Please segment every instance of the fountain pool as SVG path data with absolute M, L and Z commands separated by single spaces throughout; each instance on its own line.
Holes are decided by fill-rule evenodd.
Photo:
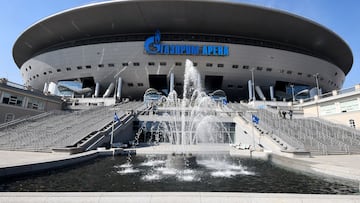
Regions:
M 330 181 L 285 170 L 273 165 L 269 162 L 260 160 L 234 157 L 222 154 L 223 155 L 197 155 L 185 160 L 185 164 L 179 167 L 172 162 L 173 155 L 138 155 L 130 157 L 123 156 L 115 157 L 104 157 L 93 160 L 77 166 L 49 171 L 24 177 L 13 178 L 6 180 L 1 180 L 0 185 L 0 191 L 45 191 L 68 192 L 90 191 L 103 192 L 168 192 L 178 191 L 207 192 L 211 191 L 224 192 L 244 192 L 267 193 L 293 193 L 316 194 L 350 194 L 359 193 L 359 189 L 342 183 Z

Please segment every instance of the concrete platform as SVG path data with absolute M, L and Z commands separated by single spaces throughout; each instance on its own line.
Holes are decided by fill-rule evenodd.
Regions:
M 168 203 L 168 202 L 175 203 L 236 203 L 264 203 L 262 202 L 271 203 L 314 203 L 360 203 L 360 195 L 338 195 L 288 194 L 251 193 L 219 193 L 197 192 L 178 192 L 158 193 L 154 192 L 120 193 L 95 193 L 97 192 L 89 193 L 33 193 L 0 193 L 0 202 L 12 203 L 23 202 L 27 202 L 36 203 L 40 202 L 57 203 L 71 202 L 94 203 L 113 203 L 117 202 L 126 203 L 138 203 L 136 202 L 147 203 L 161 202 Z

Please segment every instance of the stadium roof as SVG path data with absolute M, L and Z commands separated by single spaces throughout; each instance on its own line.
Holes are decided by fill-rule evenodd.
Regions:
M 22 33 L 15 43 L 13 49 L 13 57 L 19 69 L 24 62 L 50 48 L 60 44 L 75 42 L 79 40 L 118 35 L 152 34 L 158 29 L 163 33 L 188 34 L 206 34 L 218 36 L 229 36 L 253 39 L 287 45 L 301 49 L 327 60 L 341 68 L 346 75 L 350 70 L 353 62 L 352 53 L 348 45 L 337 35 L 328 29 L 310 20 L 278 10 L 226 1 L 196 0 L 123 0 L 119 1 L 109 1 L 91 4 L 64 11 L 45 18 L 34 24 Z

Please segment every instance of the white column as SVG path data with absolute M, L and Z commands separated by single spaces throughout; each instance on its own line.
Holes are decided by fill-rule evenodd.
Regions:
M 118 79 L 117 90 L 116 95 L 117 99 L 119 99 L 120 101 L 122 94 L 121 96 L 122 92 L 122 79 L 120 76 Z
M 274 99 L 274 87 L 272 86 L 270 86 L 270 96 L 272 102 Z
M 170 76 L 170 82 L 169 93 L 174 90 L 174 73 L 171 73 Z
M 100 91 L 100 83 L 98 82 L 96 82 L 95 91 L 95 97 L 99 97 Z
M 43 92 L 44 94 L 48 92 L 48 83 L 45 83 L 44 85 Z
M 111 83 L 110 84 L 105 92 L 105 95 L 104 93 L 103 98 L 108 97 L 109 97 L 114 90 L 115 85 L 114 84 L 113 82 Z
M 248 87 L 249 97 L 249 101 L 251 101 L 253 97 L 252 85 L 252 81 L 250 79 L 248 82 Z

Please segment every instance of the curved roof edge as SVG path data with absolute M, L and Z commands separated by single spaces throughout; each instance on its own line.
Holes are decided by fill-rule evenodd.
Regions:
M 40 20 L 29 27 L 19 36 L 13 47 L 13 58 L 19 68 L 28 60 L 47 48 L 59 44 L 86 38 L 117 34 L 152 33 L 157 29 L 169 33 L 203 33 L 224 36 L 228 35 L 276 42 L 286 44 L 326 56 L 334 64 L 341 68 L 346 75 L 353 65 L 353 56 L 351 50 L 345 41 L 329 29 L 315 22 L 300 16 L 279 10 L 229 1 L 205 0 L 174 0 L 170 1 L 154 0 L 122 0 L 120 1 L 109 1 L 93 3 L 77 7 L 60 12 Z M 91 21 L 88 20 L 91 15 Z

